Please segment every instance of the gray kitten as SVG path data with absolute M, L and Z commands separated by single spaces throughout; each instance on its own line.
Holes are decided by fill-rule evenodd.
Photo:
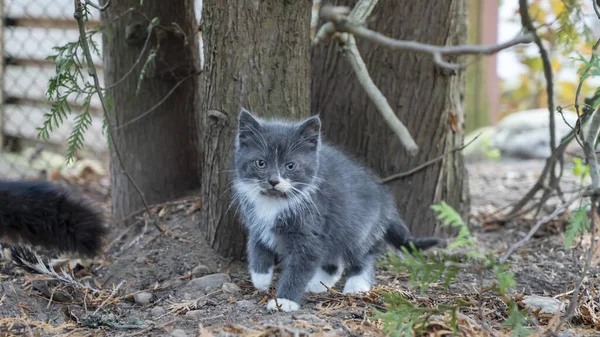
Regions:
M 239 115 L 239 125 L 235 143 L 234 162 L 233 201 L 238 204 L 242 223 L 248 233 L 247 253 L 252 282 L 256 289 L 267 291 L 271 284 L 277 256 L 282 269 L 276 294 L 277 300 L 271 299 L 266 306 L 269 311 L 277 310 L 292 311 L 299 309 L 304 292 L 323 292 L 327 290 L 320 282 L 331 288 L 340 280 L 344 269 L 348 270 L 348 278 L 343 289 L 344 293 L 368 292 L 374 283 L 374 266 L 377 255 L 385 251 L 386 243 L 398 248 L 413 243 L 416 248 L 425 249 L 441 243 L 439 238 L 413 238 L 398 214 L 393 196 L 372 172 L 320 138 L 321 121 L 317 115 L 302 121 L 263 120 L 255 117 L 248 111 L 242 110 Z

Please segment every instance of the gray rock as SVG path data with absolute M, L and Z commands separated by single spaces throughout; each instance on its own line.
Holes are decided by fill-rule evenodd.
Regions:
M 240 300 L 235 303 L 235 305 L 242 309 L 249 311 L 254 310 L 257 308 L 257 305 L 253 302 L 249 300 Z
M 218 289 L 222 287 L 224 283 L 228 283 L 232 281 L 229 275 L 220 273 L 221 274 L 214 274 L 192 279 L 188 284 L 196 289 L 206 292 L 210 292 Z
M 153 317 L 158 317 L 164 315 L 166 311 L 165 310 L 165 309 L 160 306 L 158 306 L 151 309 L 150 314 Z
M 180 329 L 176 329 L 172 331 L 171 334 L 172 337 L 186 337 L 188 336 L 186 332 L 184 330 Z
M 189 318 L 197 319 L 203 316 L 204 314 L 202 310 L 191 310 L 187 312 L 186 312 L 185 316 Z
M 200 277 L 206 275 L 210 273 L 210 269 L 206 266 L 201 264 L 199 264 L 191 271 L 192 276 L 196 277 Z
M 535 295 L 528 295 L 524 296 L 522 301 L 530 312 L 534 312 L 540 309 L 539 316 L 545 318 L 549 318 L 556 314 L 560 310 L 561 312 L 565 310 L 565 305 L 560 301 L 554 298 Z
M 293 318 L 297 320 L 301 320 L 306 321 L 312 324 L 316 324 L 321 325 L 325 323 L 326 322 L 322 319 L 313 314 L 301 314 L 299 315 L 295 315 Z
M 237 285 L 233 283 L 224 283 L 222 286 L 222 290 L 227 293 L 232 294 L 238 294 L 241 292 L 241 288 Z
M 142 292 L 134 295 L 134 300 L 137 304 L 141 305 L 145 305 L 149 303 L 152 297 L 152 294 L 147 292 Z

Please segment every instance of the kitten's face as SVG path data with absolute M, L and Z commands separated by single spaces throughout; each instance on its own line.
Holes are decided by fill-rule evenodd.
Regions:
M 317 154 L 320 141 L 320 120 L 318 115 L 297 123 L 259 120 L 243 109 L 239 117 L 239 123 L 234 158 L 236 175 L 239 181 L 251 194 L 260 195 L 276 198 L 287 198 L 302 195 L 304 190 L 312 185 L 318 166 L 318 158 Z

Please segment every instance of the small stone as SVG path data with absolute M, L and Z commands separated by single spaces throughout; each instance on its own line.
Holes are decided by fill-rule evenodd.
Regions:
M 564 304 L 560 301 L 554 298 L 534 295 L 528 295 L 524 296 L 522 301 L 530 312 L 534 312 L 541 308 L 539 313 L 540 317 L 545 318 L 550 318 L 555 315 L 559 311 L 564 311 Z
M 184 330 L 180 329 L 176 329 L 172 331 L 171 334 L 172 337 L 187 337 L 187 333 Z
M 150 314 L 153 317 L 157 317 L 162 316 L 166 312 L 164 308 L 160 306 L 158 306 L 151 309 Z
M 142 292 L 134 295 L 134 300 L 137 304 L 141 305 L 145 305 L 149 303 L 152 297 L 152 293 Z
M 191 273 L 193 277 L 200 277 L 206 275 L 210 273 L 210 269 L 207 266 L 200 264 L 194 268 Z
M 222 274 L 216 274 L 208 275 L 201 277 L 193 279 L 187 283 L 197 289 L 207 292 L 213 291 L 222 287 L 223 284 L 231 282 L 231 279 L 229 275 L 220 273 Z
M 250 310 L 254 310 L 257 306 L 255 303 L 249 300 L 240 300 L 235 303 L 235 305 L 242 309 L 250 311 Z
M 326 322 L 322 319 L 313 314 L 302 314 L 292 317 L 297 320 L 301 320 L 306 321 L 312 324 L 316 324 L 321 325 L 325 323 Z
M 190 310 L 184 315 L 189 318 L 197 319 L 203 316 L 204 314 L 202 310 Z
M 222 287 L 222 290 L 227 293 L 232 294 L 238 294 L 241 292 L 241 288 L 237 285 L 233 283 L 224 283 Z

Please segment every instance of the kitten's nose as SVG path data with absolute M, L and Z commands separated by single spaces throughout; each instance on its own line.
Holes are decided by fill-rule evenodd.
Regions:
M 279 184 L 280 181 L 279 180 L 277 177 L 273 177 L 268 179 L 269 184 L 274 187 Z

